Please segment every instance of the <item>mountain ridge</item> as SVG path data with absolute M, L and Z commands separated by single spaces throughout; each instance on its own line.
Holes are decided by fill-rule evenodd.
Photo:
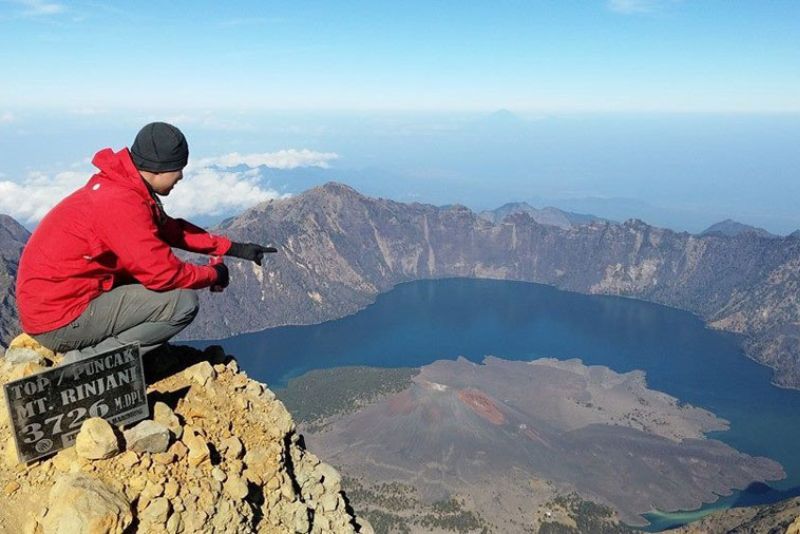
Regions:
M 704 319 L 710 326 L 743 335 L 747 355 L 775 369 L 774 383 L 787 387 L 800 387 L 800 314 L 796 289 L 800 281 L 800 233 L 780 238 L 764 238 L 749 233 L 733 236 L 701 236 L 654 227 L 634 218 L 623 223 L 597 222 L 565 229 L 538 223 L 525 213 L 512 214 L 496 225 L 464 207 L 439 208 L 429 204 L 400 202 L 364 196 L 344 184 L 329 183 L 288 199 L 265 201 L 217 229 L 238 240 L 276 244 L 280 249 L 263 268 L 237 261 L 229 261 L 235 281 L 220 300 L 203 293 L 201 313 L 186 333 L 187 337 L 210 339 L 276 326 L 318 323 L 352 313 L 370 304 L 377 295 L 404 281 L 452 277 L 491 278 L 541 283 L 571 291 L 637 298 L 690 311 Z
M 704 319 L 712 327 L 741 334 L 747 355 L 775 369 L 775 385 L 800 388 L 800 308 L 796 289 L 800 284 L 800 231 L 785 237 L 766 238 L 747 232 L 733 236 L 692 234 L 654 227 L 634 218 L 621 224 L 603 221 L 567 228 L 539 224 L 527 213 L 511 214 L 495 225 L 462 205 L 443 208 L 417 202 L 408 204 L 382 198 L 370 198 L 342 183 L 330 182 L 293 197 L 262 202 L 212 229 L 238 240 L 278 245 L 280 252 L 269 257 L 264 268 L 227 258 L 234 282 L 222 296 L 201 292 L 201 312 L 182 338 L 212 339 L 284 325 L 317 323 L 351 314 L 370 304 L 377 295 L 402 282 L 449 277 L 490 278 L 543 283 L 563 290 L 637 298 L 690 311 Z M 0 284 L 5 284 L 5 303 L 0 309 L 0 343 L 5 343 L 18 326 L 12 286 L 24 234 L 18 230 L 9 252 L 5 250 L 0 270 Z

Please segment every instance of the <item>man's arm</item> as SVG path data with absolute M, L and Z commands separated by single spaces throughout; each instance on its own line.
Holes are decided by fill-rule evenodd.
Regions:
M 169 244 L 162 239 L 163 235 L 153 221 L 149 207 L 143 202 L 126 199 L 115 199 L 114 209 L 106 211 L 103 221 L 97 224 L 98 235 L 115 254 L 121 266 L 148 289 L 162 291 L 180 288 L 198 289 L 213 285 L 218 279 L 218 273 L 213 267 L 196 265 L 179 260 L 173 253 Z M 228 248 L 230 243 L 226 238 L 224 242 L 216 242 L 216 246 Z M 211 243 L 209 237 L 201 238 L 197 241 Z M 189 237 L 188 241 L 194 243 L 194 237 Z M 209 247 L 203 249 L 215 252 Z
M 166 220 L 162 225 L 160 233 L 163 239 L 169 246 L 192 252 L 200 253 L 218 256 L 224 255 L 230 248 L 231 242 L 227 237 L 214 235 L 209 233 L 205 230 L 183 219 L 173 219 L 167 215 Z

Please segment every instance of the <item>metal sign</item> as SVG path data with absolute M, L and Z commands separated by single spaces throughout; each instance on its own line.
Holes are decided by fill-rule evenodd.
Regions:
M 147 417 L 149 413 L 146 397 L 146 389 L 141 356 L 138 342 L 95 355 L 80 361 L 64 365 L 5 384 L 4 392 L 18 455 L 20 461 L 27 462 L 55 452 L 73 444 L 83 422 L 89 417 L 100 417 L 115 425 L 133 422 Z

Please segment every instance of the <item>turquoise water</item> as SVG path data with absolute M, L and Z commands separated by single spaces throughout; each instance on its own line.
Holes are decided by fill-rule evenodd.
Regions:
M 421 366 L 438 359 L 464 356 L 476 362 L 489 354 L 508 359 L 528 360 L 540 357 L 579 358 L 587 364 L 605 365 L 616 371 L 645 370 L 649 387 L 709 410 L 731 422 L 731 429 L 712 436 L 748 454 L 770 457 L 783 465 L 789 478 L 766 485 L 760 484 L 723 498 L 698 513 L 650 514 L 651 530 L 657 530 L 696 519 L 702 512 L 721 507 L 766 503 L 800 495 L 800 456 L 796 450 L 800 439 L 800 392 L 770 386 L 770 370 L 745 357 L 735 335 L 707 329 L 701 320 L 687 312 L 630 299 L 569 293 L 538 284 L 485 280 L 449 279 L 402 284 L 378 298 L 375 303 L 357 314 L 317 325 L 275 328 L 218 341 L 251 376 L 277 387 L 312 369 L 354 365 L 394 367 Z

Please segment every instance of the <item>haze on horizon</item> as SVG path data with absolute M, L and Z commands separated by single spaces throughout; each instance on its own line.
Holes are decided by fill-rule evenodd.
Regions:
M 409 3 L 398 4 L 301 2 L 291 4 L 179 2 L 132 10 L 128 4 L 34 0 L 0 1 L 0 210 L 32 226 L 56 200 L 82 184 L 93 171 L 88 159 L 100 148 L 128 146 L 139 127 L 153 119 L 174 122 L 188 134 L 192 168 L 166 204 L 173 214 L 213 222 L 262 200 L 295 193 L 328 180 L 343 181 L 366 194 L 436 204 L 462 203 L 476 210 L 495 208 L 508 201 L 526 201 L 537 207 L 554 206 L 620 220 L 635 216 L 657 225 L 696 232 L 726 217 L 784 234 L 799 228 L 800 141 L 800 3 L 788 0 L 765 3 L 677 0 L 617 0 L 585 2 Z

